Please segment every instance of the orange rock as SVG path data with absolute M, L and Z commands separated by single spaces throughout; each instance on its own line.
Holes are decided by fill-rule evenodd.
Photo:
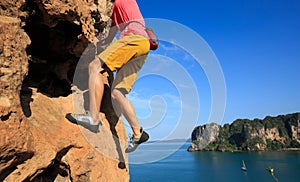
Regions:
M 111 107 L 109 88 L 105 91 L 104 99 L 101 108 L 101 116 L 104 123 L 100 129 L 100 133 L 94 134 L 82 127 L 69 122 L 65 117 L 66 113 L 76 111 L 73 104 L 75 93 L 71 94 L 71 88 L 64 85 L 70 85 L 72 81 L 72 67 L 90 41 L 95 40 L 93 26 L 91 26 L 90 7 L 106 8 L 110 7 L 106 0 L 101 0 L 97 6 L 93 1 L 74 1 L 34 0 L 32 5 L 28 1 L 20 0 L 0 1 L 0 60 L 0 181 L 33 181 L 37 180 L 46 181 L 129 181 L 128 158 L 124 151 L 127 144 L 126 132 L 123 123 L 116 115 Z M 81 30 L 72 39 L 59 40 L 67 36 L 56 37 L 61 33 L 65 35 L 71 33 L 68 29 L 59 30 L 56 26 L 62 22 Z M 48 54 L 59 59 L 41 57 L 39 47 L 43 51 L 53 51 Z M 35 30 L 42 34 L 43 39 L 36 38 Z M 33 18 L 35 13 L 40 13 L 38 17 Z M 48 35 L 55 36 L 50 41 Z M 107 13 L 111 10 L 101 9 Z M 60 44 L 62 40 L 66 45 Z M 50 31 L 54 31 L 47 34 L 43 34 Z M 39 29 L 34 29 L 36 25 Z M 28 23 L 32 23 L 29 27 Z

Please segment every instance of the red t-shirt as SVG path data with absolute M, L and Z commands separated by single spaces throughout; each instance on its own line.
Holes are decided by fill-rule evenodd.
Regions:
M 145 31 L 145 24 L 144 20 L 137 3 L 136 0 L 115 0 L 112 11 L 112 15 L 111 18 L 113 22 L 113 24 L 117 26 L 121 33 L 120 37 L 122 37 L 131 34 L 136 34 L 141 35 L 147 37 L 147 33 Z M 133 22 L 135 21 L 139 21 L 141 23 Z

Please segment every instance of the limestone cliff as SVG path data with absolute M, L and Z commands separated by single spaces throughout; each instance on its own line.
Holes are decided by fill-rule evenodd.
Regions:
M 249 151 L 258 150 L 277 150 L 296 149 L 300 149 L 300 113 L 295 113 L 293 114 L 281 115 L 274 117 L 268 116 L 262 120 L 258 119 L 251 120 L 245 119 L 239 119 L 235 120 L 232 124 L 226 124 L 222 127 L 214 124 L 213 127 L 209 125 L 200 126 L 195 128 L 192 134 L 192 143 L 188 151 L 205 150 L 230 151 L 245 150 Z
M 189 151 L 195 151 L 204 149 L 209 143 L 216 141 L 217 138 L 219 133 L 220 126 L 218 124 L 212 123 L 210 123 L 205 125 L 196 127 L 193 131 L 192 134 L 191 140 L 193 141 L 190 148 L 189 147 Z
M 78 111 L 78 103 L 82 105 L 83 92 L 75 86 L 72 86 L 74 72 L 80 57 L 86 48 L 95 38 L 95 29 L 93 25 L 92 12 L 98 12 L 103 24 L 106 25 L 111 9 L 111 4 L 109 0 L 68 0 L 64 1 L 52 0 L 1 0 L 0 5 L 0 181 L 129 181 L 127 157 L 124 152 L 127 140 L 124 125 L 114 111 L 111 105 L 109 89 L 112 75 L 103 75 L 107 85 L 105 91 L 104 99 L 101 108 L 101 116 L 104 122 L 98 134 L 91 133 L 84 128 L 68 122 L 65 118 L 65 113 Z

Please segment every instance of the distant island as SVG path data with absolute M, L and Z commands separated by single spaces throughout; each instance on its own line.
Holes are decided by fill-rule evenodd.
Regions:
M 153 140 L 146 142 L 149 143 L 182 143 L 191 142 L 191 139 L 170 139 L 168 140 Z
M 268 116 L 263 119 L 256 119 L 252 120 L 246 119 L 237 119 L 231 124 L 226 124 L 223 126 L 213 123 L 206 124 L 201 126 L 198 126 L 193 130 L 191 138 L 191 145 L 188 149 L 188 151 L 220 151 L 224 152 L 229 151 L 255 151 L 278 150 L 300 150 L 300 113 L 292 113 L 294 114 L 280 115 L 274 117 Z

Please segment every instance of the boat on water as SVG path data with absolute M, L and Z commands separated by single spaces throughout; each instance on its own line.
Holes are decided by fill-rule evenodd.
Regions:
M 246 165 L 245 164 L 243 159 L 242 162 L 241 170 L 246 171 L 247 171 Z
M 278 182 L 279 182 L 278 178 L 275 176 L 274 172 L 274 168 L 270 167 L 268 167 L 267 170 L 272 176 L 275 181 Z
M 271 175 L 274 175 L 274 168 L 269 167 L 268 169 L 267 167 L 267 169 Z

